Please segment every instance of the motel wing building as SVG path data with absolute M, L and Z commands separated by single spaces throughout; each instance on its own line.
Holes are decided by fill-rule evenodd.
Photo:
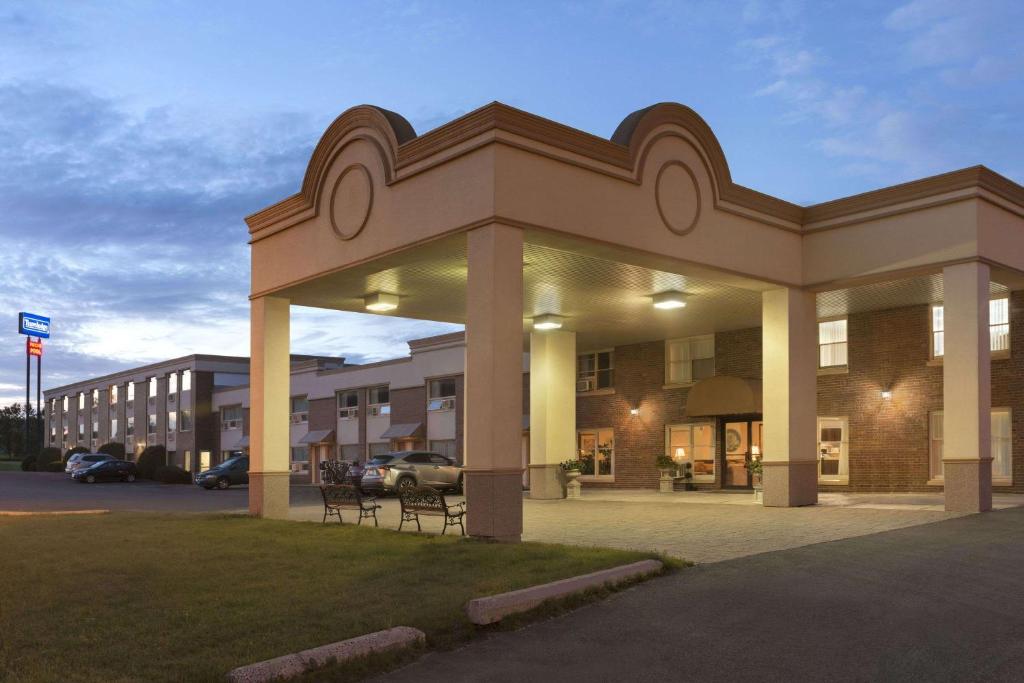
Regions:
M 1014 342 L 1024 271 L 1024 188 L 981 166 L 803 208 L 733 183 L 722 149 L 705 121 L 682 104 L 659 104 L 629 115 L 606 140 L 495 102 L 420 136 L 400 115 L 370 106 L 354 107 L 332 123 L 316 146 L 298 193 L 248 217 L 251 247 L 251 513 L 266 516 L 286 515 L 290 466 L 289 308 L 292 304 L 463 323 L 466 327 L 464 458 L 470 534 L 514 541 L 521 533 L 522 352 L 530 351 L 529 404 L 531 496 L 557 496 L 559 462 L 583 449 L 595 485 L 642 485 L 653 481 L 653 457 L 666 449 L 688 459 L 703 484 L 745 485 L 745 461 L 757 451 L 763 459 L 765 506 L 813 505 L 820 486 L 862 485 L 880 489 L 942 487 L 949 510 L 989 510 L 993 486 L 1017 486 L 1024 474 L 1013 454 L 1021 431 Z

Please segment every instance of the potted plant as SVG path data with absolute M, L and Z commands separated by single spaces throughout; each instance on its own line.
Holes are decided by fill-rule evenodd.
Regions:
M 566 480 L 566 490 L 567 498 L 579 498 L 581 491 L 581 484 L 577 481 L 581 474 L 581 464 L 579 460 L 575 459 L 571 459 L 563 462 L 559 465 Z
M 761 496 L 763 489 L 763 463 L 760 455 L 756 455 L 748 461 L 747 466 L 751 476 L 753 488 L 757 497 Z
M 676 469 L 676 464 L 672 458 L 666 454 L 659 454 L 656 459 L 656 465 L 660 472 L 659 487 L 659 491 L 669 493 L 673 491 L 674 487 L 674 480 L 673 476 Z

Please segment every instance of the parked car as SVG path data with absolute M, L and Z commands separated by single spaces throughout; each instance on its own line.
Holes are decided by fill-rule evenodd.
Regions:
M 365 472 L 365 465 L 357 461 L 353 461 L 347 470 L 345 478 L 346 482 L 356 486 L 360 486 L 362 478 Z
M 82 483 L 93 483 L 103 481 L 120 481 L 133 482 L 136 478 L 136 464 L 131 462 L 112 458 L 107 455 L 108 459 L 94 462 L 89 467 L 82 467 L 72 472 L 72 479 Z
M 443 490 L 462 492 L 463 478 L 461 467 L 448 457 L 428 451 L 404 451 L 375 456 L 367 464 L 359 486 L 366 492 L 384 493 L 395 492 L 401 489 L 424 485 Z
M 77 453 L 69 457 L 65 468 L 65 472 L 70 474 L 80 469 L 88 468 L 97 463 L 110 460 L 116 460 L 113 456 L 107 454 L 97 453 Z
M 208 470 L 196 474 L 194 480 L 197 485 L 208 490 L 213 488 L 226 489 L 232 485 L 243 484 L 248 484 L 249 480 L 248 474 L 249 456 L 239 455 L 230 458 Z

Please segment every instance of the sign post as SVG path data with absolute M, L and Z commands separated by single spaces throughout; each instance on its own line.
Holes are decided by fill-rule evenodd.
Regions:
M 43 431 L 41 405 L 41 371 L 42 339 L 50 337 L 50 318 L 35 314 L 19 311 L 18 332 L 27 336 L 26 343 L 26 382 L 25 421 L 23 455 L 28 456 L 30 447 L 31 373 L 31 359 L 34 355 L 37 359 L 37 399 L 36 404 L 37 418 L 40 422 L 38 433 L 40 447 L 43 442 Z

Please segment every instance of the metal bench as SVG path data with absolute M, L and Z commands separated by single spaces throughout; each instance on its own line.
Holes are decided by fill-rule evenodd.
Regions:
M 442 535 L 446 534 L 447 527 L 458 525 L 465 537 L 465 529 L 463 523 L 463 518 L 466 512 L 464 503 L 449 505 L 440 491 L 426 486 L 422 486 L 400 491 L 401 519 L 398 531 L 400 532 L 405 521 L 416 522 L 418 531 L 422 530 L 420 524 L 419 515 L 444 517 L 444 527 L 442 531 Z
M 361 525 L 362 519 L 372 517 L 376 528 L 378 521 L 375 512 L 382 507 L 375 503 L 376 498 L 363 496 L 358 487 L 346 484 L 320 486 L 324 504 L 324 512 L 323 523 L 325 523 L 328 516 L 337 516 L 339 523 L 343 523 L 341 511 L 345 509 L 358 511 L 359 515 L 357 525 Z

